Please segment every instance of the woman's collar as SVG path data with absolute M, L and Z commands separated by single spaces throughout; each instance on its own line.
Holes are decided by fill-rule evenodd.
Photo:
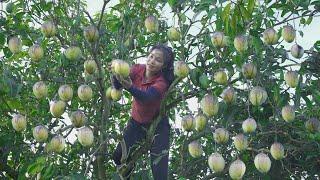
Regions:
M 146 79 L 146 65 L 143 70 L 143 79 L 144 83 L 152 82 L 153 81 L 162 75 L 162 71 L 160 71 L 156 74 L 151 77 L 147 82 Z

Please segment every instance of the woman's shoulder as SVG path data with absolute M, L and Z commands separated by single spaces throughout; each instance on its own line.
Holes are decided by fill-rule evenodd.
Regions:
M 130 67 L 133 69 L 137 69 L 136 70 L 140 69 L 144 69 L 145 68 L 145 64 L 134 64 Z
M 132 74 L 136 74 L 140 72 L 145 68 L 143 64 L 133 64 L 130 69 L 131 73 Z
M 145 64 L 135 63 L 137 64 L 133 64 L 132 67 L 145 67 Z
M 161 74 L 155 81 L 155 83 L 161 84 L 163 86 L 167 88 L 169 86 L 168 83 L 163 74 Z

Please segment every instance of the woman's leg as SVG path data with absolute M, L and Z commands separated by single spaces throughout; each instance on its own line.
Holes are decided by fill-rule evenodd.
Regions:
M 168 178 L 168 165 L 169 145 L 169 140 L 170 126 L 168 122 L 168 119 L 163 119 L 159 124 L 156 131 L 154 142 L 151 149 L 151 163 L 153 176 L 155 180 L 167 180 Z M 161 158 L 159 162 L 159 160 L 160 156 Z
M 141 139 L 145 138 L 145 133 L 138 123 L 137 123 L 132 119 L 130 119 L 125 130 L 123 135 L 126 146 L 127 152 L 128 153 L 133 150 L 132 146 L 137 142 L 143 140 Z M 120 165 L 121 164 L 122 150 L 121 145 L 119 142 L 113 154 L 113 159 L 116 165 Z M 132 168 L 129 172 L 130 172 L 134 169 Z M 131 173 L 129 173 L 125 176 L 127 176 Z M 130 159 L 129 157 L 128 159 Z M 129 180 L 129 177 L 128 178 Z

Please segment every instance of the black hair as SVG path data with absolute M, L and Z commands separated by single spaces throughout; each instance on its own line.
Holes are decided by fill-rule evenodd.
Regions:
M 162 73 L 168 84 L 170 86 L 174 79 L 174 54 L 171 47 L 169 47 L 163 44 L 157 44 L 153 46 L 152 46 L 150 50 L 148 51 L 150 52 L 156 49 L 157 49 L 163 52 L 164 58 L 164 65 L 162 71 Z

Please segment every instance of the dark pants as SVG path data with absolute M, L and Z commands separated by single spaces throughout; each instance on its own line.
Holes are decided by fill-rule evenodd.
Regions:
M 168 165 L 169 143 L 169 132 L 170 126 L 167 118 L 163 118 L 159 123 L 156 131 L 154 141 L 151 148 L 151 159 L 152 173 L 155 180 L 167 180 L 168 172 Z M 146 136 L 146 132 L 149 125 L 141 124 L 132 119 L 130 119 L 124 132 L 124 138 L 127 149 L 127 153 L 132 152 L 134 147 L 131 146 L 140 141 L 145 140 Z M 113 159 L 117 165 L 121 165 L 121 158 L 122 154 L 121 145 L 119 142 L 116 149 L 113 154 Z M 157 157 L 162 156 L 160 161 L 158 161 Z M 130 160 L 130 154 L 128 158 Z

